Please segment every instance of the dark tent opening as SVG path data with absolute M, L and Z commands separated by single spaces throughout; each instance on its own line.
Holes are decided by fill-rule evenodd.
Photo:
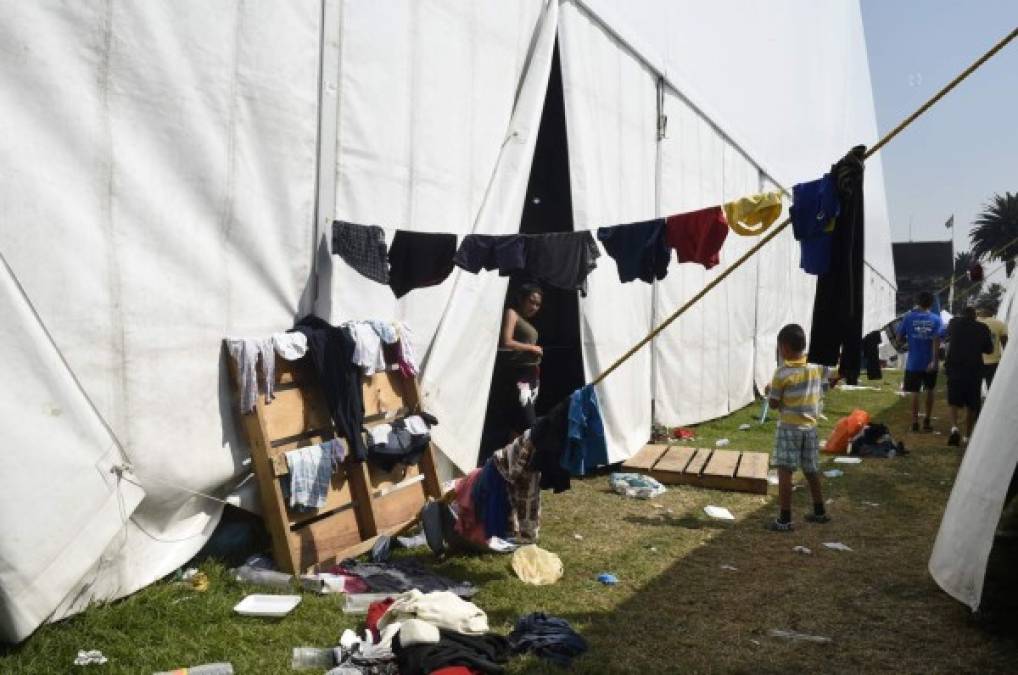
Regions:
M 526 234 L 572 232 L 573 226 L 563 89 L 558 49 L 556 45 L 519 232 Z M 541 415 L 584 383 L 579 326 L 578 293 L 543 286 L 543 306 L 532 322 L 539 333 L 538 343 L 544 350 L 540 375 L 541 383 L 535 411 Z M 506 412 L 493 404 L 499 399 L 490 390 L 478 464 L 483 464 L 492 452 L 508 442 L 509 434 L 504 422 Z M 527 279 L 511 279 L 506 300 L 507 304 L 521 283 Z M 492 387 L 498 385 L 493 377 Z

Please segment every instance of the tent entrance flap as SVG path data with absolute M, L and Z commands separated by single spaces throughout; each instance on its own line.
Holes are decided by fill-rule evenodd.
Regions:
M 573 231 L 573 225 L 565 115 L 559 52 L 556 44 L 553 58 L 519 230 L 523 234 L 546 234 Z M 544 354 L 541 366 L 540 394 L 536 402 L 536 414 L 541 415 L 582 385 L 584 378 L 579 329 L 578 293 L 543 285 L 542 309 L 533 320 Z M 497 377 L 493 377 L 489 393 L 480 458 L 481 463 L 496 449 L 504 444 L 506 410 L 500 410 Z M 506 296 L 506 305 L 510 303 L 520 284 L 529 280 L 522 278 L 512 278 Z

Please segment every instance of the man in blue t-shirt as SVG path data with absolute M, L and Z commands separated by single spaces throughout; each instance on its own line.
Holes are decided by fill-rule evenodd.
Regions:
M 897 338 L 907 340 L 908 348 L 904 380 L 904 391 L 912 393 L 913 410 L 912 423 L 912 432 L 919 432 L 918 422 L 920 391 L 927 391 L 923 431 L 932 431 L 931 416 L 938 369 L 938 356 L 940 341 L 943 331 L 943 324 L 939 314 L 932 312 L 933 298 L 931 293 L 924 291 L 919 294 L 917 300 L 918 306 L 904 316 L 897 330 Z

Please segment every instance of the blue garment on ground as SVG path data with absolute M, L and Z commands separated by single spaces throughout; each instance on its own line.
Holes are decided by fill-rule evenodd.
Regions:
M 505 539 L 509 536 L 508 522 L 509 518 L 509 501 L 506 481 L 493 462 L 489 459 L 482 470 L 481 474 L 475 482 L 472 495 L 476 518 L 484 523 L 486 538 L 497 537 Z
M 568 415 L 567 441 L 561 460 L 561 466 L 569 471 L 575 476 L 581 476 L 596 466 L 608 464 L 606 440 L 596 392 L 593 386 L 587 385 L 571 394 Z
M 828 230 L 832 220 L 836 218 L 841 211 L 835 182 L 830 174 L 825 174 L 822 178 L 812 181 L 798 184 L 793 187 L 793 202 L 790 212 L 794 236 L 801 244 L 801 258 L 800 267 L 808 273 L 816 275 L 824 274 L 828 271 L 830 264 L 832 237 Z
M 563 667 L 569 667 L 573 658 L 586 652 L 589 646 L 583 637 L 576 633 L 564 619 L 540 613 L 533 613 L 522 617 L 518 620 L 513 631 L 509 634 L 508 639 L 511 649 L 515 654 L 530 651 L 539 657 L 547 659 Z
M 933 358 L 932 345 L 934 338 L 939 337 L 943 334 L 943 324 L 939 314 L 920 309 L 913 309 L 906 314 L 897 330 L 898 338 L 906 338 L 908 343 L 908 351 L 905 371 L 925 371 Z
M 652 282 L 655 278 L 659 280 L 665 278 L 670 260 L 670 251 L 665 238 L 665 218 L 600 228 L 596 236 L 603 244 L 608 254 L 615 260 L 620 281 L 624 283 L 638 278 L 648 283 Z

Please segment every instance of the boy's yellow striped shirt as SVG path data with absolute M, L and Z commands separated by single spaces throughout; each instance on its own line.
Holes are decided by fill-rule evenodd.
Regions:
M 830 371 L 828 367 L 807 363 L 805 356 L 798 359 L 786 360 L 783 366 L 777 369 L 772 380 L 769 398 L 780 402 L 781 409 L 779 417 L 779 425 L 799 427 L 816 427 L 821 398 L 826 386 Z

